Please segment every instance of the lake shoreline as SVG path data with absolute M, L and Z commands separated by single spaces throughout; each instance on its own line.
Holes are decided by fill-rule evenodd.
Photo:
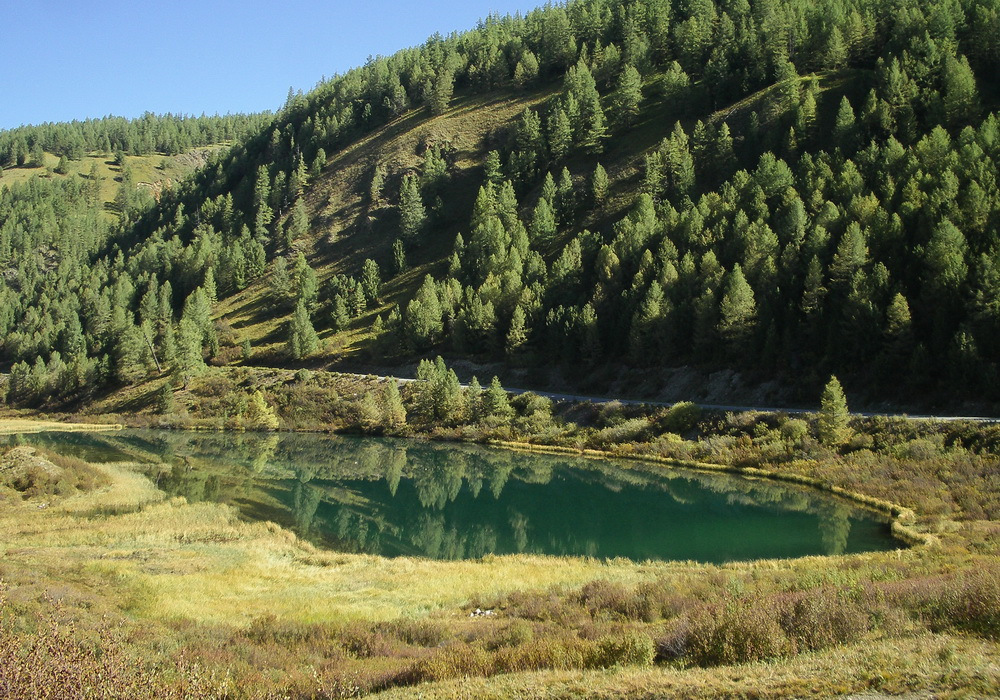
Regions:
M 618 450 L 601 450 L 539 444 L 525 441 L 489 439 L 483 440 L 423 433 L 390 436 L 399 439 L 446 443 L 472 444 L 523 452 L 575 456 L 593 459 L 615 459 L 639 462 L 644 464 L 714 473 L 722 473 L 801 486 L 838 497 L 854 505 L 888 517 L 892 536 L 907 547 L 927 547 L 939 544 L 939 538 L 932 534 L 915 529 L 916 515 L 914 509 L 890 501 L 840 487 L 822 480 L 799 474 L 782 473 L 772 470 L 678 459 L 634 452 L 635 444 L 629 444 Z M 125 424 L 73 423 L 40 419 L 22 419 L 0 418 L 0 435 L 16 434 L 20 432 L 97 432 L 116 431 L 129 428 L 150 429 L 150 426 Z M 296 428 L 271 431 L 196 425 L 163 425 L 154 429 L 199 432 L 232 433 L 278 433 L 347 435 L 366 436 L 363 432 L 331 428 Z

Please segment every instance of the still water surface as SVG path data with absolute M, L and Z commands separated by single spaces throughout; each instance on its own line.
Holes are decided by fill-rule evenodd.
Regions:
M 771 482 L 613 461 L 520 453 L 458 444 L 304 434 L 205 433 L 165 431 L 128 431 L 108 434 L 54 433 L 20 436 L 19 440 L 94 461 L 139 461 L 164 491 L 195 501 L 208 500 L 231 504 L 248 520 L 273 520 L 320 546 L 338 551 L 456 559 L 515 553 L 715 562 L 896 549 L 886 519 L 816 491 Z

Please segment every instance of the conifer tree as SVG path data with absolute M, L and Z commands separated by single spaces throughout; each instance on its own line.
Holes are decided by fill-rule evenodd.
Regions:
M 845 95 L 841 100 L 839 108 L 836 116 L 833 134 L 834 139 L 837 145 L 846 152 L 850 152 L 853 148 L 854 144 L 856 128 L 856 119 L 854 111 L 848 98 Z
M 505 343 L 505 350 L 508 358 L 514 358 L 521 352 L 524 346 L 527 341 L 528 335 L 526 323 L 526 316 L 522 305 L 517 305 L 513 312 Z
M 175 368 L 177 375 L 185 382 L 189 378 L 198 374 L 206 368 L 203 353 L 203 333 L 195 321 L 189 318 L 182 317 L 178 325 L 177 340 L 177 354 Z
M 534 243 L 545 243 L 553 239 L 557 230 L 555 216 L 549 201 L 543 198 L 538 201 L 533 214 L 531 228 L 531 238 Z
M 173 413 L 175 409 L 174 391 L 169 379 L 161 387 L 158 398 L 158 406 L 160 414 L 168 415 Z
M 639 113 L 639 107 L 642 100 L 642 80 L 638 71 L 634 66 L 626 65 L 620 74 L 615 95 L 615 120 L 623 126 L 628 127 L 632 125 Z
M 405 248 L 403 241 L 398 238 L 393 241 L 392 249 L 393 269 L 395 275 L 401 274 L 403 272 L 407 269 L 407 264 Z
M 727 277 L 724 294 L 720 303 L 719 312 L 719 333 L 727 342 L 732 350 L 744 349 L 744 343 L 751 337 L 756 321 L 756 305 L 753 291 L 745 278 L 741 266 L 737 263 Z
M 334 332 L 342 331 L 347 329 L 350 323 L 350 317 L 345 299 L 339 292 L 331 298 L 330 315 L 330 321 L 331 327 Z
M 591 197 L 594 204 L 597 205 L 603 204 L 607 196 L 609 185 L 608 175 L 602 165 L 598 163 L 595 168 L 591 178 Z
M 465 392 L 466 400 L 466 417 L 469 422 L 473 424 L 479 423 L 484 415 L 482 408 L 483 394 L 482 388 L 477 376 L 473 375 Z
M 400 226 L 401 236 L 404 240 L 413 241 L 423 232 L 426 220 L 426 211 L 422 200 L 419 183 L 419 178 L 415 175 L 410 174 L 404 176 L 400 193 Z
M 280 422 L 274 409 L 268 405 L 263 394 L 260 390 L 256 390 L 250 397 L 244 417 L 244 421 L 247 427 L 256 430 L 275 430 L 279 427 Z
M 294 283 L 295 289 L 291 296 L 297 301 L 302 301 L 308 310 L 312 310 L 318 298 L 319 287 L 316 274 L 306 259 L 304 253 L 300 251 L 297 255 L 292 270 L 292 279 Z
M 406 411 L 399 391 L 398 382 L 391 377 L 384 383 L 380 398 L 381 411 L 385 425 L 391 429 L 398 429 L 402 427 L 406 424 Z
M 375 261 L 369 258 L 363 262 L 360 284 L 367 302 L 368 306 L 374 306 L 379 298 L 381 289 L 381 279 L 379 267 Z
M 507 392 L 503 389 L 497 376 L 494 376 L 488 388 L 483 392 L 482 399 L 482 406 L 481 411 L 483 416 L 488 417 L 494 417 L 502 419 L 509 419 L 513 414 L 513 410 L 509 403 Z
M 846 399 L 841 385 L 836 376 L 832 376 L 822 392 L 820 413 L 817 426 L 819 440 L 828 446 L 837 447 L 850 440 L 852 432 L 849 426 L 849 415 Z
M 319 348 L 319 339 L 310 319 L 309 314 L 304 301 L 300 299 L 297 303 L 288 326 L 288 335 L 286 343 L 286 351 L 290 358 L 298 360 L 311 354 Z

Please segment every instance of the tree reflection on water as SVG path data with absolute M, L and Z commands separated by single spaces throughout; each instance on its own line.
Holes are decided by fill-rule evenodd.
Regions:
M 91 436 L 85 449 L 149 461 L 149 470 L 164 490 L 192 501 L 211 500 L 234 504 L 246 518 L 276 521 L 306 539 L 340 551 L 453 559 L 520 553 L 713 561 L 844 553 L 896 547 L 883 520 L 818 492 L 768 481 L 602 460 L 520 453 L 459 444 L 301 434 L 203 433 L 159 431 L 129 431 L 112 435 Z

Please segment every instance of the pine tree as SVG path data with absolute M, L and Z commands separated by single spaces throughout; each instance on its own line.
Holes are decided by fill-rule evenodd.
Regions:
M 602 165 L 598 163 L 595 168 L 591 178 L 591 197 L 594 204 L 599 205 L 603 204 L 608 194 L 609 182 L 607 174 Z
M 980 108 L 978 92 L 975 77 L 967 59 L 963 56 L 958 57 L 948 56 L 943 60 L 942 77 L 942 104 L 947 122 L 954 126 L 971 123 L 978 116 Z
M 529 50 L 524 50 L 515 68 L 513 78 L 514 82 L 518 85 L 524 87 L 531 85 L 537 78 L 539 70 L 539 66 L 538 61 L 534 53 Z
M 251 396 L 248 402 L 246 411 L 243 416 L 246 427 L 255 430 L 275 430 L 279 427 L 280 423 L 276 413 L 274 409 L 268 405 L 263 394 L 260 390 L 256 390 Z
M 745 344 L 753 332 L 756 322 L 756 305 L 753 291 L 744 276 L 741 266 L 737 263 L 727 277 L 726 288 L 719 307 L 720 316 L 718 329 L 720 334 L 727 342 L 733 351 L 745 350 Z
M 482 395 L 482 415 L 486 417 L 494 417 L 502 419 L 509 419 L 513 414 L 513 410 L 510 405 L 507 393 L 502 387 L 497 376 L 494 376 L 489 386 Z
M 382 425 L 383 419 L 382 411 L 371 391 L 366 391 L 357 406 L 358 421 L 365 430 L 371 431 Z
M 364 261 L 362 268 L 360 283 L 367 302 L 368 306 L 374 306 L 379 299 L 381 287 L 381 279 L 379 267 L 375 261 L 369 258 Z
M 820 413 L 817 425 L 817 430 L 820 441 L 829 446 L 836 447 L 842 445 L 850 440 L 852 432 L 849 426 L 849 414 L 846 399 L 841 385 L 836 376 L 832 376 L 822 392 Z
M 615 121 L 626 127 L 631 126 L 639 114 L 639 107 L 642 100 L 642 79 L 638 71 L 634 66 L 626 65 L 619 76 L 615 98 Z
M 407 269 L 407 264 L 405 248 L 403 241 L 398 238 L 394 240 L 392 247 L 392 254 L 394 275 L 399 275 Z
M 833 135 L 836 144 L 846 152 L 850 152 L 853 148 L 855 139 L 856 125 L 856 119 L 854 111 L 848 98 L 845 95 L 842 99 L 836 116 Z
M 572 144 L 572 128 L 568 117 L 563 109 L 557 108 L 549 121 L 549 129 L 548 138 L 549 150 L 553 161 L 558 162 L 565 158 L 569 152 Z
M 406 339 L 411 348 L 418 349 L 430 346 L 439 338 L 443 328 L 441 305 L 433 278 L 428 274 L 413 300 L 407 306 L 404 322 Z
M 545 198 L 541 198 L 535 208 L 533 215 L 531 229 L 531 238 L 534 243 L 539 244 L 543 244 L 550 241 L 554 238 L 557 231 L 557 226 L 554 213 L 549 201 Z
M 158 406 L 160 414 L 168 415 L 173 413 L 175 409 L 175 404 L 173 388 L 170 381 L 166 381 L 161 387 L 158 398 Z
M 935 229 L 925 251 L 924 259 L 928 272 L 926 284 L 932 293 L 948 292 L 955 293 L 968 276 L 968 266 L 965 261 L 967 243 L 961 231 L 949 219 L 943 219 Z
M 381 402 L 381 410 L 386 427 L 393 429 L 398 429 L 402 427 L 406 424 L 406 411 L 399 391 L 398 382 L 391 377 L 384 383 L 380 398 Z
M 297 255 L 291 273 L 295 289 L 291 296 L 297 301 L 302 301 L 308 310 L 312 310 L 317 302 L 319 289 L 316 273 L 309 264 L 301 250 Z
M 438 115 L 443 114 L 447 109 L 453 94 L 454 86 L 454 73 L 446 67 L 442 67 L 439 71 L 434 82 L 430 102 L 430 107 L 433 114 Z
M 286 233 L 285 243 L 286 247 L 291 246 L 294 241 L 306 235 L 308 232 L 310 224 L 308 213 L 303 199 L 300 197 L 295 201 L 285 229 Z
M 468 421 L 473 424 L 479 423 L 484 416 L 483 409 L 483 391 L 477 376 L 473 375 L 465 392 L 466 404 L 466 417 Z
M 175 366 L 175 371 L 183 381 L 202 372 L 206 367 L 203 355 L 202 330 L 193 319 L 183 317 L 178 325 L 177 340 L 177 354 Z
M 342 294 L 338 293 L 331 298 L 330 313 L 330 321 L 331 327 L 334 332 L 339 332 L 347 329 L 350 324 L 350 316 L 348 310 L 347 304 Z
M 305 303 L 300 298 L 289 322 L 288 331 L 288 337 L 286 343 L 286 350 L 290 358 L 298 360 L 311 354 L 319 348 L 319 339 L 310 319 Z
M 422 200 L 419 183 L 419 179 L 416 175 L 408 174 L 403 179 L 400 194 L 400 225 L 401 237 L 405 240 L 415 240 L 423 231 L 426 220 L 426 211 Z
M 385 168 L 380 164 L 375 167 L 369 189 L 369 200 L 371 206 L 377 206 L 381 199 L 385 176 Z
M 524 346 L 527 341 L 528 335 L 526 323 L 526 316 L 522 305 L 517 305 L 513 312 L 505 343 L 505 350 L 508 358 L 514 358 L 520 354 Z

